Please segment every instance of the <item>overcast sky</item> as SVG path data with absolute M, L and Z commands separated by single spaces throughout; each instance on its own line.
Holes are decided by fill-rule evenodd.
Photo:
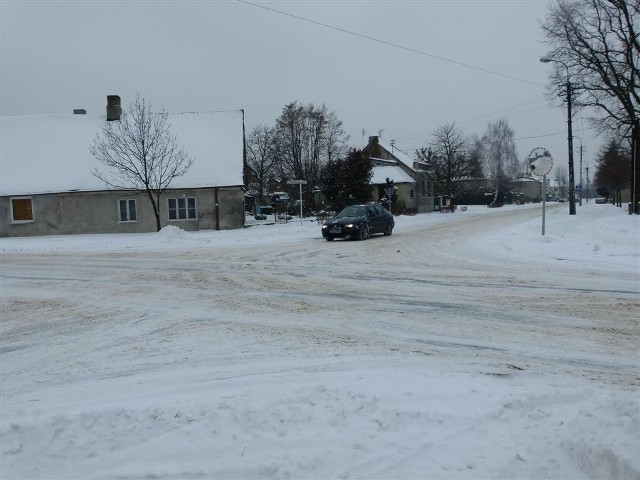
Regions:
M 538 22 L 546 16 L 547 0 L 387 0 L 239 1 L 0 1 L 2 38 L 1 91 L 1 115 L 71 113 L 74 108 L 85 108 L 88 113 L 105 113 L 107 94 L 120 94 L 125 109 L 138 92 L 154 105 L 172 112 L 244 109 L 247 129 L 259 124 L 273 125 L 285 105 L 293 101 L 325 105 L 341 119 L 354 147 L 362 147 L 363 138 L 381 133 L 384 141 L 394 139 L 397 146 L 409 154 L 430 141 L 432 132 L 440 125 L 453 122 L 467 133 L 482 134 L 488 123 L 505 117 L 514 131 L 521 160 L 536 146 L 548 147 L 557 164 L 567 165 L 566 110 L 563 104 L 550 105 L 544 94 L 550 65 L 538 62 L 547 51 Z M 590 163 L 602 140 L 594 138 L 586 123 L 587 113 L 574 115 L 574 134 L 582 139 L 586 147 L 584 164 Z M 575 140 L 576 184 L 578 177 L 580 139 Z

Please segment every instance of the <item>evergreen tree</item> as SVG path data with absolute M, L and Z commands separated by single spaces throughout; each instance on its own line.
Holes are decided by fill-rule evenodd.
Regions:
M 594 179 L 594 183 L 599 192 L 606 192 L 608 198 L 612 195 L 616 204 L 621 205 L 621 189 L 629 186 L 629 178 L 628 173 L 631 163 L 631 159 L 630 152 L 621 147 L 621 143 L 613 140 L 600 149 L 596 159 L 597 163 L 597 167 Z
M 349 198 L 352 197 L 358 202 L 368 202 L 371 198 L 371 187 L 370 182 L 372 174 L 371 162 L 367 157 L 363 155 L 361 150 L 351 148 L 346 157 L 335 160 L 331 160 L 326 164 L 322 174 L 321 185 L 321 190 L 334 210 L 339 210 L 349 204 Z

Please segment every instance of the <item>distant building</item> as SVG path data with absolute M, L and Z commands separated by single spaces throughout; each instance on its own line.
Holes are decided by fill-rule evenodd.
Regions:
M 372 177 L 371 181 L 373 198 L 374 201 L 379 201 L 385 196 L 386 178 L 393 180 L 394 184 L 398 188 L 396 201 L 392 205 L 393 213 L 426 213 L 434 210 L 434 190 L 432 180 L 428 173 L 429 166 L 422 162 L 413 161 L 405 154 L 396 148 L 381 142 L 378 136 L 370 136 L 368 144 L 363 150 L 364 155 L 369 157 L 372 163 Z
M 59 234 L 152 232 L 156 230 L 155 216 L 146 193 L 135 190 L 111 190 L 90 172 L 97 167 L 104 170 L 90 152 L 90 145 L 109 115 L 111 121 L 118 121 L 121 109 L 110 104 L 105 115 L 87 115 L 83 109 L 74 110 L 74 114 L 1 117 L 0 174 L 0 236 L 21 236 Z M 170 132 L 177 136 L 177 143 L 196 159 L 186 175 L 174 179 L 160 201 L 161 225 L 176 225 L 185 230 L 224 229 L 241 228 L 244 224 L 244 111 L 169 114 Z

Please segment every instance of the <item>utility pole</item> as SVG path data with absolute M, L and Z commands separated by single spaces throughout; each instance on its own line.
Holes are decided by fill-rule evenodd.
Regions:
M 583 151 L 584 147 L 582 144 L 582 140 L 579 149 L 580 147 L 580 181 L 579 186 L 580 184 L 579 201 L 579 205 L 582 206 L 582 202 L 583 182 L 582 173 L 583 155 Z
M 640 172 L 638 171 L 640 168 L 640 120 L 636 118 L 633 123 L 632 132 L 632 150 L 631 181 L 631 206 L 629 214 L 640 214 L 640 203 L 639 198 L 640 192 L 638 191 L 640 188 Z
M 573 88 L 570 79 L 570 73 L 569 66 L 561 60 L 548 57 L 543 57 L 539 60 L 544 63 L 556 62 L 562 64 L 566 69 L 566 90 L 568 126 L 568 151 L 569 157 L 568 161 L 569 165 L 569 203 L 570 215 L 576 215 L 575 198 L 575 180 L 574 173 L 573 150 L 572 117 L 572 100 Z
M 567 77 L 566 87 L 567 91 L 567 101 L 568 123 L 568 138 L 569 170 L 569 201 L 570 215 L 576 215 L 575 196 L 575 180 L 574 171 L 573 148 L 572 119 L 572 110 L 571 106 L 572 102 L 572 85 Z
M 590 190 L 589 179 L 589 167 L 587 164 L 586 169 L 586 173 L 587 191 L 587 204 L 589 201 L 590 195 L 589 188 Z

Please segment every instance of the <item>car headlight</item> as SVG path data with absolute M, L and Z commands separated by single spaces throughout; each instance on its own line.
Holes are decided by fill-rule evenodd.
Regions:
M 323 226 L 322 224 L 322 229 L 327 229 L 328 227 L 328 225 L 324 224 Z
M 344 226 L 347 228 L 353 228 L 354 226 L 354 224 L 350 223 L 352 224 L 348 224 Z

